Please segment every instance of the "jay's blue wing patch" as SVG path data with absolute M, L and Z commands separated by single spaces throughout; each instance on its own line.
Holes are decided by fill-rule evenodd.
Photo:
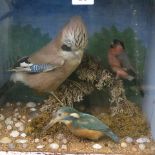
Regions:
M 31 63 L 28 59 L 30 58 L 28 56 L 24 56 L 26 57 L 21 58 L 18 60 L 17 61 L 17 62 L 14 66 L 14 68 L 9 70 L 9 71 L 16 72 L 22 72 L 35 73 L 48 72 L 53 70 L 59 67 L 60 67 L 60 66 L 53 64 L 35 64 Z
M 30 66 L 30 72 L 35 73 L 46 72 L 51 71 L 58 67 L 58 66 L 51 64 L 32 64 L 34 65 Z

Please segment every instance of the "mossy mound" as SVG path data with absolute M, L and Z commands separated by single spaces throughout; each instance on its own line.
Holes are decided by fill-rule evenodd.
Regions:
M 50 114 L 47 112 L 43 112 L 45 113 L 42 113 L 37 117 L 31 120 L 28 124 L 26 130 L 27 134 L 32 136 L 36 136 L 40 134 L 41 134 L 43 128 L 46 124 L 47 122 L 50 118 Z
M 136 106 L 132 103 L 130 103 L 131 105 L 129 106 L 133 106 L 134 110 L 134 111 L 131 116 L 131 114 L 125 111 L 122 111 L 122 113 L 118 113 L 114 116 L 113 116 L 106 114 L 102 115 L 102 114 L 98 116 L 101 120 L 105 123 L 116 133 L 122 138 L 128 136 L 132 137 L 136 137 L 145 136 L 149 134 L 149 128 L 146 119 L 143 114 L 140 108 Z
M 61 124 L 58 123 L 53 126 L 53 127 L 48 129 L 45 134 L 43 131 L 43 128 L 47 125 L 52 118 L 50 113 L 46 112 L 43 112 L 45 113 L 41 113 L 38 117 L 35 118 L 30 122 L 29 123 L 27 126 L 26 131 L 27 134 L 35 137 L 43 137 L 47 135 L 51 135 L 51 138 L 54 138 L 54 134 L 55 136 L 58 132 L 61 133 L 65 133 L 63 132 L 67 133 L 69 132 L 67 128 L 66 129 L 65 125 Z

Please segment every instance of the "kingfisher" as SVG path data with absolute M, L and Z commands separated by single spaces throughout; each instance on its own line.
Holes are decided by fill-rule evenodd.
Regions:
M 120 139 L 109 127 L 97 118 L 95 116 L 77 111 L 77 110 L 72 107 L 64 106 L 66 107 L 62 107 L 55 112 L 53 112 L 53 116 L 52 120 L 48 123 L 48 125 L 43 128 L 43 133 L 44 133 L 56 123 L 58 122 L 61 123 L 65 124 L 68 128 L 74 135 L 79 137 L 88 139 L 96 141 L 105 135 L 106 135 L 112 139 L 113 141 L 118 143 Z

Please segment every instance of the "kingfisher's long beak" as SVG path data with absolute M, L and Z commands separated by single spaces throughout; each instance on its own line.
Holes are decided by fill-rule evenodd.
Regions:
M 57 118 L 53 118 L 48 124 L 48 125 L 43 128 L 43 132 L 47 131 L 49 128 L 50 128 L 56 123 L 60 121 L 60 119 L 56 117 Z

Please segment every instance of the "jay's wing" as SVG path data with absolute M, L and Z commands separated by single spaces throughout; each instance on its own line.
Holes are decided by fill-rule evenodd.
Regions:
M 50 63 L 46 64 L 35 64 L 29 61 L 29 57 L 27 56 L 20 58 L 14 66 L 14 68 L 9 70 L 9 71 L 18 72 L 23 72 L 34 73 L 38 73 L 51 71 L 59 67 L 61 67 L 61 65 L 51 64 Z
M 56 38 L 38 51 L 33 54 L 27 59 L 32 65 L 30 68 L 31 72 L 46 72 L 51 71 L 55 69 L 64 65 L 65 61 L 64 57 L 62 56 L 60 51 L 62 50 L 61 47 L 61 43 L 59 39 L 60 36 L 58 35 Z
M 65 61 L 62 55 L 61 54 L 60 49 L 61 51 L 61 46 L 60 44 L 59 37 L 58 37 L 52 41 L 38 51 L 33 54 L 29 56 L 21 57 L 23 58 L 18 59 L 14 66 L 14 68 L 9 70 L 9 71 L 20 72 L 38 73 L 51 71 L 55 69 L 64 65 Z

